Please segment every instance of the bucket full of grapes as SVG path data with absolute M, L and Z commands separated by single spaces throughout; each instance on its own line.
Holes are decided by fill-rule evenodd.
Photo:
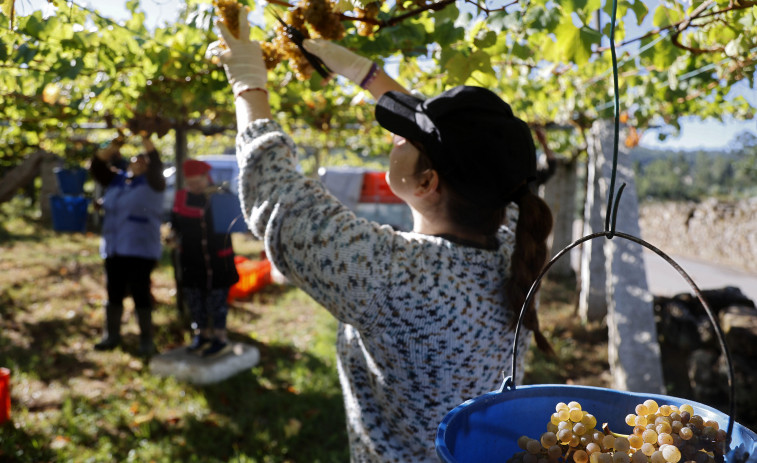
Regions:
M 731 387 L 730 415 L 706 405 L 667 395 L 629 392 L 597 387 L 565 385 L 539 385 L 515 386 L 516 354 L 514 350 L 512 376 L 505 379 L 500 389 L 467 401 L 450 411 L 439 425 L 436 440 L 437 455 L 445 463 L 675 463 L 757 463 L 757 434 L 734 421 L 734 388 Z M 714 315 L 691 278 L 668 256 L 639 238 L 613 231 L 609 238 L 618 237 L 636 242 L 648 248 L 673 265 L 694 289 L 714 326 L 729 365 L 729 380 L 733 385 L 733 369 L 723 334 Z M 585 236 L 561 251 L 546 266 L 531 288 L 521 311 L 513 344 L 517 346 L 523 314 L 541 280 L 553 263 L 575 246 L 593 238 L 608 237 L 608 231 Z

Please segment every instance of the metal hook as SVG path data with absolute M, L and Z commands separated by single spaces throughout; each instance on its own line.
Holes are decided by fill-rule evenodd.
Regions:
M 627 183 L 623 183 L 618 191 L 617 197 L 615 198 L 614 205 L 612 209 L 611 226 L 606 232 L 607 239 L 612 239 L 615 234 L 616 230 L 616 222 L 619 202 L 623 191 Z

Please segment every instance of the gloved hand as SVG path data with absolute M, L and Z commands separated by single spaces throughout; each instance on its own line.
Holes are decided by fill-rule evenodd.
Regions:
M 364 57 L 360 56 L 341 46 L 323 39 L 307 39 L 303 41 L 303 47 L 309 52 L 319 57 L 332 71 L 349 79 L 364 88 L 364 82 L 376 71 L 377 67 L 372 61 Z
M 219 58 L 223 65 L 228 80 L 231 85 L 235 97 L 239 96 L 242 92 L 251 89 L 260 89 L 265 91 L 267 80 L 267 72 L 259 42 L 249 40 L 250 27 L 247 17 L 249 9 L 244 7 L 240 9 L 239 26 L 239 39 L 235 38 L 222 22 L 216 23 L 224 40 L 216 41 L 210 44 L 206 52 L 206 59 L 210 59 L 215 56 Z

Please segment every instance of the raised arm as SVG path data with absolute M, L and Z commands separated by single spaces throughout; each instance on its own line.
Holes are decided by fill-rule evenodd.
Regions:
M 336 73 L 349 79 L 354 83 L 367 90 L 377 99 L 385 93 L 389 91 L 409 92 L 391 77 L 384 72 L 377 64 L 341 46 L 322 39 L 306 39 L 303 43 L 304 48 L 320 58 L 330 68 Z
M 250 27 L 247 17 L 249 10 L 246 6 L 239 10 L 239 38 L 235 37 L 222 22 L 216 22 L 223 40 L 212 43 L 206 53 L 206 57 L 217 56 L 221 61 L 234 94 L 236 111 L 238 132 L 243 131 L 252 121 L 260 119 L 268 119 L 272 117 L 267 96 L 267 72 L 259 43 L 249 39 Z
M 267 94 L 267 72 L 259 43 L 249 39 L 250 27 L 247 17 L 249 10 L 245 7 L 240 10 L 239 29 L 239 38 L 234 37 L 221 21 L 216 23 L 222 35 L 224 46 L 218 41 L 210 45 L 207 51 L 207 56 L 216 56 L 221 60 L 234 94 L 238 128 L 241 132 L 253 121 L 259 119 L 268 119 L 272 117 Z M 391 91 L 409 92 L 374 63 L 368 59 L 358 55 L 343 47 L 322 39 L 306 39 L 303 44 L 304 48 L 322 59 L 326 65 L 336 73 L 347 78 L 368 91 L 377 99 L 386 92 Z
M 150 138 L 150 134 L 142 134 L 142 144 L 146 154 L 149 159 L 148 169 L 145 175 L 150 186 L 156 191 L 161 192 L 166 189 L 166 181 L 163 172 L 163 163 L 159 153 Z
M 124 142 L 121 137 L 117 137 L 110 142 L 106 147 L 97 150 L 91 160 L 89 170 L 94 180 L 102 186 L 108 186 L 118 173 L 111 167 L 111 161 L 115 158 L 120 156 L 120 149 Z

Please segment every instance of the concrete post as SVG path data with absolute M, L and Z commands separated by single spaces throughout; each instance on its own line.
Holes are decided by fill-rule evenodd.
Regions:
M 582 249 L 580 267 L 581 286 L 578 311 L 583 322 L 594 321 L 599 321 L 605 318 L 607 311 L 605 260 L 604 248 L 605 240 L 590 240 L 582 244 Z M 593 128 L 589 135 L 588 146 L 587 175 L 587 188 L 584 215 L 583 236 L 603 231 L 607 191 L 606 181 L 604 182 L 602 165 L 604 161 L 604 155 L 602 151 L 602 140 Z
M 550 252 L 550 258 L 574 241 L 573 232 L 573 226 L 576 210 L 575 200 L 577 179 L 576 172 L 576 162 L 560 159 L 553 176 L 544 186 L 544 192 L 543 196 L 550 208 L 553 215 L 554 224 L 552 233 L 549 240 Z M 554 263 L 547 275 L 548 278 L 561 279 L 575 279 L 576 275 L 569 257 L 565 257 Z
M 44 152 L 42 155 L 42 160 L 40 164 L 40 169 L 41 185 L 38 198 L 41 214 L 41 219 L 43 223 L 52 224 L 52 210 L 50 202 L 50 196 L 60 193 L 56 175 L 54 169 L 60 165 L 60 158 L 52 153 Z
M 657 333 L 653 310 L 653 298 L 649 290 L 644 262 L 643 246 L 629 240 L 616 237 L 609 240 L 599 238 L 593 241 L 604 241 L 607 282 L 606 291 L 607 301 L 608 359 L 615 389 L 638 392 L 661 393 L 665 392 Z M 637 237 L 641 235 L 639 224 L 638 202 L 629 150 L 620 145 L 618 155 L 615 184 L 615 197 L 621 185 L 626 184 L 619 205 L 615 230 Z M 601 169 L 603 180 L 607 184 L 605 191 L 609 188 L 612 171 L 613 135 L 613 121 L 597 121 L 592 129 L 592 134 L 600 144 L 605 159 Z

